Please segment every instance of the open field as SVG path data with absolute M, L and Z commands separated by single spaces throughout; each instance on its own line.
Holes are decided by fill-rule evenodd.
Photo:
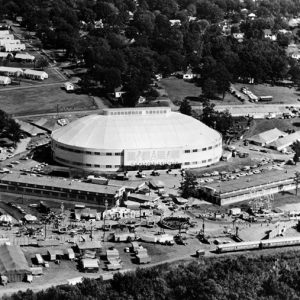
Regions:
M 4 90 L 0 91 L 0 108 L 10 114 L 27 114 L 57 112 L 57 104 L 60 111 L 72 111 L 79 110 L 96 109 L 93 99 L 86 95 L 69 94 L 60 88 L 60 84 L 55 85 L 27 88 L 29 89 L 20 89 L 5 91 Z

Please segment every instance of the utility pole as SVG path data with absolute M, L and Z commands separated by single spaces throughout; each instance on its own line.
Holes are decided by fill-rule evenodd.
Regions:
M 104 232 L 103 237 L 103 241 L 104 243 L 106 229 L 105 226 L 106 217 L 108 202 L 106 198 L 105 201 L 105 210 L 104 221 L 103 228 Z

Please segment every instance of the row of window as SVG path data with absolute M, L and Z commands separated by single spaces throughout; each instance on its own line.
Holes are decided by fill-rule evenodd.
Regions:
M 222 143 L 219 143 L 213 146 L 210 146 L 205 148 L 199 149 L 188 149 L 183 152 L 187 153 L 192 153 L 205 151 L 210 150 L 214 148 L 216 148 L 220 146 L 221 146 Z
M 219 160 L 219 157 L 217 157 L 210 159 L 206 160 L 191 162 L 185 162 L 184 165 L 197 165 L 201 164 L 200 165 L 202 164 L 211 163 L 211 162 Z
M 77 153 L 81 153 L 90 155 L 105 156 L 122 156 L 122 153 L 120 152 L 98 152 L 86 151 L 70 148 L 56 144 L 55 145 L 56 147 L 65 151 L 67 151 Z
M 139 111 L 135 110 L 133 111 L 113 111 L 108 114 L 113 115 L 140 115 L 144 112 L 140 110 Z M 165 110 L 147 110 L 146 109 L 145 114 L 166 114 L 167 111 Z
M 95 168 L 108 168 L 106 169 L 113 168 L 120 168 L 120 165 L 103 165 L 95 164 L 91 164 L 76 162 L 64 159 L 56 156 L 56 160 L 59 161 L 63 163 L 71 164 L 77 166 L 81 166 Z

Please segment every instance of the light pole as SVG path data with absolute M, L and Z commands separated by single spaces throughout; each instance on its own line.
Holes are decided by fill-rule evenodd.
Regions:
M 106 217 L 108 202 L 106 198 L 105 200 L 105 210 L 104 221 L 103 228 L 104 232 L 103 237 L 103 243 L 104 241 L 106 229 L 105 226 Z

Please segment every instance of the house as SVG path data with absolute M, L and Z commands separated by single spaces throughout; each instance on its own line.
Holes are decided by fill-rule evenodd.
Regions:
M 291 56 L 293 59 L 300 60 L 300 53 L 293 53 Z
M 33 70 L 29 69 L 26 69 L 23 74 L 24 74 L 24 77 L 36 80 L 43 80 L 48 78 L 48 74 L 46 72 L 42 71 Z
M 254 13 L 250 13 L 249 15 L 248 13 L 248 17 L 250 20 L 254 20 L 256 17 L 256 15 Z
M 273 142 L 269 145 L 269 147 L 278 151 L 283 151 L 283 150 L 288 148 L 289 147 L 297 141 L 300 141 L 300 131 L 297 131 L 284 137 Z
M 187 70 L 187 72 L 183 74 L 183 80 L 191 80 L 196 77 L 196 74 L 193 73 L 191 69 Z
M 15 60 L 17 60 L 29 62 L 33 62 L 35 59 L 35 57 L 34 56 L 27 53 L 21 54 L 23 53 L 17 53 L 15 56 Z
M 264 28 L 263 33 L 265 39 L 270 39 L 272 41 L 276 41 L 277 39 L 276 35 L 272 34 L 272 31 L 269 29 L 265 29 Z
M 4 60 L 5 59 L 6 59 L 10 56 L 12 56 L 10 53 L 6 52 L 0 52 L 0 59 Z
M 99 263 L 98 259 L 85 258 L 81 260 L 81 265 L 82 271 L 86 273 L 87 272 L 98 272 L 99 270 Z
M 67 92 L 70 91 L 74 91 L 75 87 L 73 83 L 69 82 L 65 82 L 63 85 L 63 87 Z
M 238 41 L 238 42 L 242 42 L 244 38 L 244 33 L 234 33 L 233 32 L 232 37 Z
M 11 84 L 11 79 L 9 77 L 5 76 L 0 76 L 0 85 L 7 85 Z
M 68 248 L 64 250 L 64 255 L 68 258 L 66 259 L 73 260 L 75 259 L 75 254 L 72 248 Z
M 11 76 L 18 77 L 22 75 L 23 75 L 23 70 L 20 68 L 10 67 L 0 66 L 0 74 L 6 76 Z
M 19 246 L 14 246 L 5 244 L 0 246 L 0 276 L 6 276 L 9 282 L 21 282 L 28 277 L 27 276 L 32 274 L 27 261 L 24 254 Z
M 10 34 L 10 31 L 8 30 L 0 30 L 0 37 L 5 36 Z
M 113 97 L 117 99 L 121 98 L 122 96 L 125 92 L 126 91 L 122 91 L 122 88 L 124 87 L 121 86 L 119 87 L 114 90 Z
M 177 19 L 171 19 L 173 20 L 169 20 L 171 27 L 176 26 L 174 25 L 181 26 L 181 20 Z
M 135 216 L 135 215 L 134 211 L 124 207 L 114 207 L 113 209 L 107 210 L 103 212 L 103 219 L 110 219 L 114 220 L 130 218 L 134 218 Z
M 102 19 L 99 20 L 94 22 L 94 28 L 96 29 L 100 29 L 104 27 L 104 25 Z
M 108 262 L 111 263 L 118 262 L 119 264 L 120 260 L 119 251 L 115 248 L 111 248 L 113 249 L 107 249 L 106 252 L 106 257 Z

